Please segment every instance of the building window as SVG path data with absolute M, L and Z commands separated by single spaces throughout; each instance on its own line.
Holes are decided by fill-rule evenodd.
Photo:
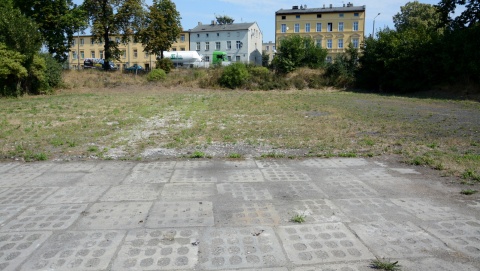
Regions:
M 282 20 L 286 20 L 286 16 L 282 16 L 281 18 Z
M 239 49 L 243 46 L 242 45 L 241 41 L 236 41 L 236 49 Z
M 185 36 L 186 35 L 182 34 L 180 36 L 180 42 L 185 42 Z
M 210 50 L 209 42 L 205 42 L 205 51 L 209 51 L 209 48 Z
M 322 14 L 317 14 L 317 18 L 322 18 Z
M 95 51 L 91 51 L 91 58 L 95 58 Z
M 76 51 L 72 51 L 72 59 L 77 59 L 77 55 Z
M 316 46 L 316 47 L 321 48 L 322 46 L 322 39 L 317 39 L 315 40 Z
M 353 22 L 353 31 L 358 31 L 359 25 L 359 23 L 357 22 Z
M 235 59 L 236 62 L 240 62 L 240 56 L 236 56 Z
M 338 47 L 339 49 L 343 49 L 343 39 L 339 39 L 338 42 Z
M 84 51 L 80 51 L 80 58 L 83 59 L 84 59 Z
M 144 58 L 148 58 L 149 56 L 150 55 L 146 52 L 144 56 Z
M 94 45 L 95 42 L 93 38 L 91 38 L 90 44 L 93 45 Z
M 230 32 L 228 32 L 227 35 L 227 37 L 230 37 Z
M 221 48 L 221 43 L 220 42 L 216 42 L 215 50 L 220 50 Z
M 197 37 L 200 37 L 200 34 L 197 34 Z
M 328 63 L 332 63 L 332 57 L 331 56 L 327 56 L 326 58 L 326 62 Z
M 122 50 L 122 56 L 125 60 L 126 56 L 126 50 Z
M 306 23 L 305 26 L 305 31 L 306 33 L 310 32 L 310 23 Z
M 295 33 L 299 33 L 300 31 L 300 24 L 295 24 L 294 27 L 294 31 Z
M 359 17 L 359 13 L 354 13 L 354 17 Z
M 228 61 L 231 62 L 232 58 L 231 60 L 231 56 L 227 56 Z
M 82 37 L 80 40 L 80 46 L 83 46 L 84 44 L 84 40 Z
M 286 33 L 286 27 L 287 29 L 286 24 L 282 24 L 281 27 L 281 33 Z
M 206 35 L 207 39 L 209 37 L 209 33 L 207 33 Z
M 232 46 L 231 48 L 231 41 L 227 41 L 227 50 L 231 50 Z
M 300 15 L 296 15 L 296 19 L 300 19 L 302 17 Z
M 139 50 L 135 49 L 133 51 L 133 58 L 137 58 L 138 56 L 138 51 Z
M 175 48 L 172 48 L 172 51 L 177 51 L 177 50 L 176 46 Z
M 332 49 L 332 39 L 327 39 L 327 47 L 328 49 Z
M 327 30 L 328 32 L 332 32 L 333 30 L 333 23 L 328 23 L 327 26 Z
M 196 50 L 199 51 L 200 51 L 201 46 L 200 42 L 196 42 Z
M 269 46 L 267 44 L 266 49 L 266 51 L 269 51 Z
M 344 13 L 340 13 L 339 16 L 339 17 L 343 18 L 344 17 Z
M 99 52 L 100 56 L 99 55 L 100 59 L 103 59 L 104 57 L 104 52 L 102 51 Z
M 209 56 L 205 56 L 205 60 L 206 62 L 210 62 L 210 57 Z
M 322 23 L 317 23 L 316 26 L 316 30 L 317 32 L 321 32 L 322 30 Z
M 353 47 L 355 48 L 359 48 L 359 39 L 358 38 L 354 38 L 353 40 L 352 38 Z
M 216 33 L 217 37 L 219 37 L 221 35 L 218 33 Z
M 185 47 L 181 47 L 181 51 L 185 51 Z
M 339 22 L 338 27 L 338 31 L 344 31 L 344 23 L 343 22 Z
M 120 38 L 116 37 L 118 38 L 115 38 L 116 43 L 119 44 L 120 42 Z
M 72 46 L 75 46 L 76 42 L 75 38 L 73 41 L 72 39 Z
M 274 51 L 276 51 L 276 46 L 272 46 L 272 51 L 276 52 Z

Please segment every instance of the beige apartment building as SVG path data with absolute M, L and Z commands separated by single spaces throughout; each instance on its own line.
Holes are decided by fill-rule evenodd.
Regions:
M 354 6 L 351 2 L 340 7 L 334 7 L 330 5 L 317 8 L 309 8 L 305 5 L 298 6 L 294 6 L 290 9 L 282 9 L 277 11 L 275 16 L 276 32 L 275 30 L 277 50 L 281 50 L 280 45 L 281 40 L 287 36 L 294 35 L 308 36 L 314 39 L 317 45 L 328 50 L 327 61 L 332 61 L 338 53 L 343 53 L 351 42 L 355 48 L 359 48 L 364 38 L 365 24 L 366 6 Z
M 262 52 L 266 53 L 269 57 L 269 63 L 271 63 L 276 52 L 276 44 L 274 42 L 270 41 L 269 42 L 263 43 L 262 48 Z
M 70 49 L 69 58 L 69 69 L 83 69 L 84 61 L 87 58 L 93 58 L 104 59 L 104 42 L 95 42 L 91 35 L 79 35 L 74 38 L 73 43 Z M 116 36 L 110 37 L 119 44 L 119 48 L 122 53 L 121 54 L 120 61 L 113 61 L 119 70 L 122 70 L 135 64 L 137 64 L 148 70 L 155 68 L 156 56 L 146 53 L 142 44 L 132 41 L 125 44 L 120 41 L 120 37 Z M 190 51 L 189 44 L 189 31 L 184 31 L 179 36 L 178 40 L 174 43 L 170 49 L 172 51 Z

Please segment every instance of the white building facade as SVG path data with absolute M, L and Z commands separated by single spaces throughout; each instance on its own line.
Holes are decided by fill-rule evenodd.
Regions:
M 258 65 L 262 65 L 262 43 L 263 35 L 257 23 L 245 23 L 219 24 L 213 22 L 208 25 L 199 23 L 196 27 L 190 30 L 190 50 L 196 51 L 203 56 L 205 61 L 212 63 L 212 56 L 214 51 L 221 51 L 226 52 L 229 61 L 234 62 L 248 63 Z

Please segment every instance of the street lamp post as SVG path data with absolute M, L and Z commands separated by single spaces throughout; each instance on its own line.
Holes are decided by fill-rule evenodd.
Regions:
M 373 25 L 372 38 L 374 38 L 375 30 L 375 19 L 382 13 L 378 13 L 374 18 L 373 21 Z

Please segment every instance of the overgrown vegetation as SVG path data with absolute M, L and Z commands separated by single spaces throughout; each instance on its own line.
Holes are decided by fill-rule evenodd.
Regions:
M 152 71 L 147 74 L 147 80 L 150 81 L 160 81 L 165 80 L 167 76 L 166 72 L 162 69 L 153 69 Z
M 398 263 L 398 261 L 393 262 L 384 258 L 377 258 L 371 262 L 370 267 L 374 269 L 386 271 L 399 271 L 401 270 L 401 266 Z

